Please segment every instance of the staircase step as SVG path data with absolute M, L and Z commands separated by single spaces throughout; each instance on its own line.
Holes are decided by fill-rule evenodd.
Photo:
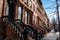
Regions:
M 28 40 L 33 40 L 32 37 L 28 37 Z
M 31 39 L 34 40 L 36 39 Z
M 5 23 L 6 29 L 6 33 L 5 31 L 6 38 L 7 40 L 11 40 L 10 39 L 12 36 L 13 40 L 15 39 L 19 40 L 17 39 L 22 39 L 18 37 L 21 37 L 22 34 L 21 33 L 18 29 L 19 28 L 15 28 L 17 27 L 13 24 L 12 24 L 11 20 L 10 22 L 8 18 L 3 18 L 3 23 L 4 21 L 3 26 Z M 20 27 L 21 30 L 23 30 L 23 29 L 20 24 L 16 24 Z M 23 39 L 23 36 L 22 37 Z

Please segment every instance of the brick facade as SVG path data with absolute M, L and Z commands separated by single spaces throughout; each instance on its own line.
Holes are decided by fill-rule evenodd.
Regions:
M 12 19 L 18 19 L 19 17 L 18 15 L 20 15 L 20 14 L 18 14 L 19 12 L 18 11 L 23 11 L 21 12 L 21 16 L 20 16 L 21 18 L 20 19 L 21 19 L 21 21 L 24 23 L 27 22 L 26 25 L 29 25 L 38 31 L 38 32 L 41 32 L 44 33 L 45 31 L 44 31 L 45 29 L 43 29 L 41 27 L 46 27 L 47 28 L 49 24 L 49 21 L 46 15 L 45 11 L 43 7 L 42 4 L 40 4 L 39 0 L 17 0 L 17 1 L 14 1 L 14 0 L 12 1 L 10 0 L 10 1 L 7 1 L 7 0 L 4 1 L 4 0 L 0 0 L 0 8 L 1 10 L 0 10 L 0 18 L 1 16 L 6 16 L 7 15 L 7 13 L 10 13 L 10 15 L 8 14 L 10 18 L 11 17 Z M 6 28 L 6 36 L 10 36 L 12 34 L 12 29 L 11 30 L 8 27 Z M 26 13 L 28 13 L 28 14 L 25 14 L 25 11 L 27 11 Z M 18 8 L 20 7 L 20 9 L 18 10 Z M 12 11 L 11 11 L 11 8 L 12 8 Z M 5 2 L 3 3 L 3 1 Z M 9 32 L 10 30 L 11 32 Z M 10 9 L 9 9 L 10 6 Z M 48 30 L 45 30 L 48 31 Z M 11 5 L 13 5 L 11 6 Z M 22 8 L 22 9 L 21 8 Z M 8 9 L 8 10 L 7 9 Z M 20 9 L 21 9 L 21 10 Z M 9 11 L 10 11 L 10 12 Z M 9 33 L 8 32 L 9 32 Z

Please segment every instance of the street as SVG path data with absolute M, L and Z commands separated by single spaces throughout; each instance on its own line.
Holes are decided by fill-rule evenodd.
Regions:
M 59 34 L 60 36 L 60 0 L 0 0 L 0 40 L 60 40 L 59 38 L 60 38 Z
M 57 40 L 57 39 L 59 36 L 59 32 L 54 32 L 52 29 L 48 34 L 44 36 L 45 37 L 41 39 L 44 40 Z

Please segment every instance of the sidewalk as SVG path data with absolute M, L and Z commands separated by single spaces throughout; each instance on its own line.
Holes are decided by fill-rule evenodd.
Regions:
M 45 37 L 41 39 L 44 40 L 55 40 L 59 37 L 59 33 L 57 32 L 55 33 L 52 29 L 48 34 L 44 36 Z

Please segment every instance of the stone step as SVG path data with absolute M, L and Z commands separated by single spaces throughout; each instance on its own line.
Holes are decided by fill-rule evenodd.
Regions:
M 33 37 L 28 37 L 28 40 L 36 40 L 31 38 Z

